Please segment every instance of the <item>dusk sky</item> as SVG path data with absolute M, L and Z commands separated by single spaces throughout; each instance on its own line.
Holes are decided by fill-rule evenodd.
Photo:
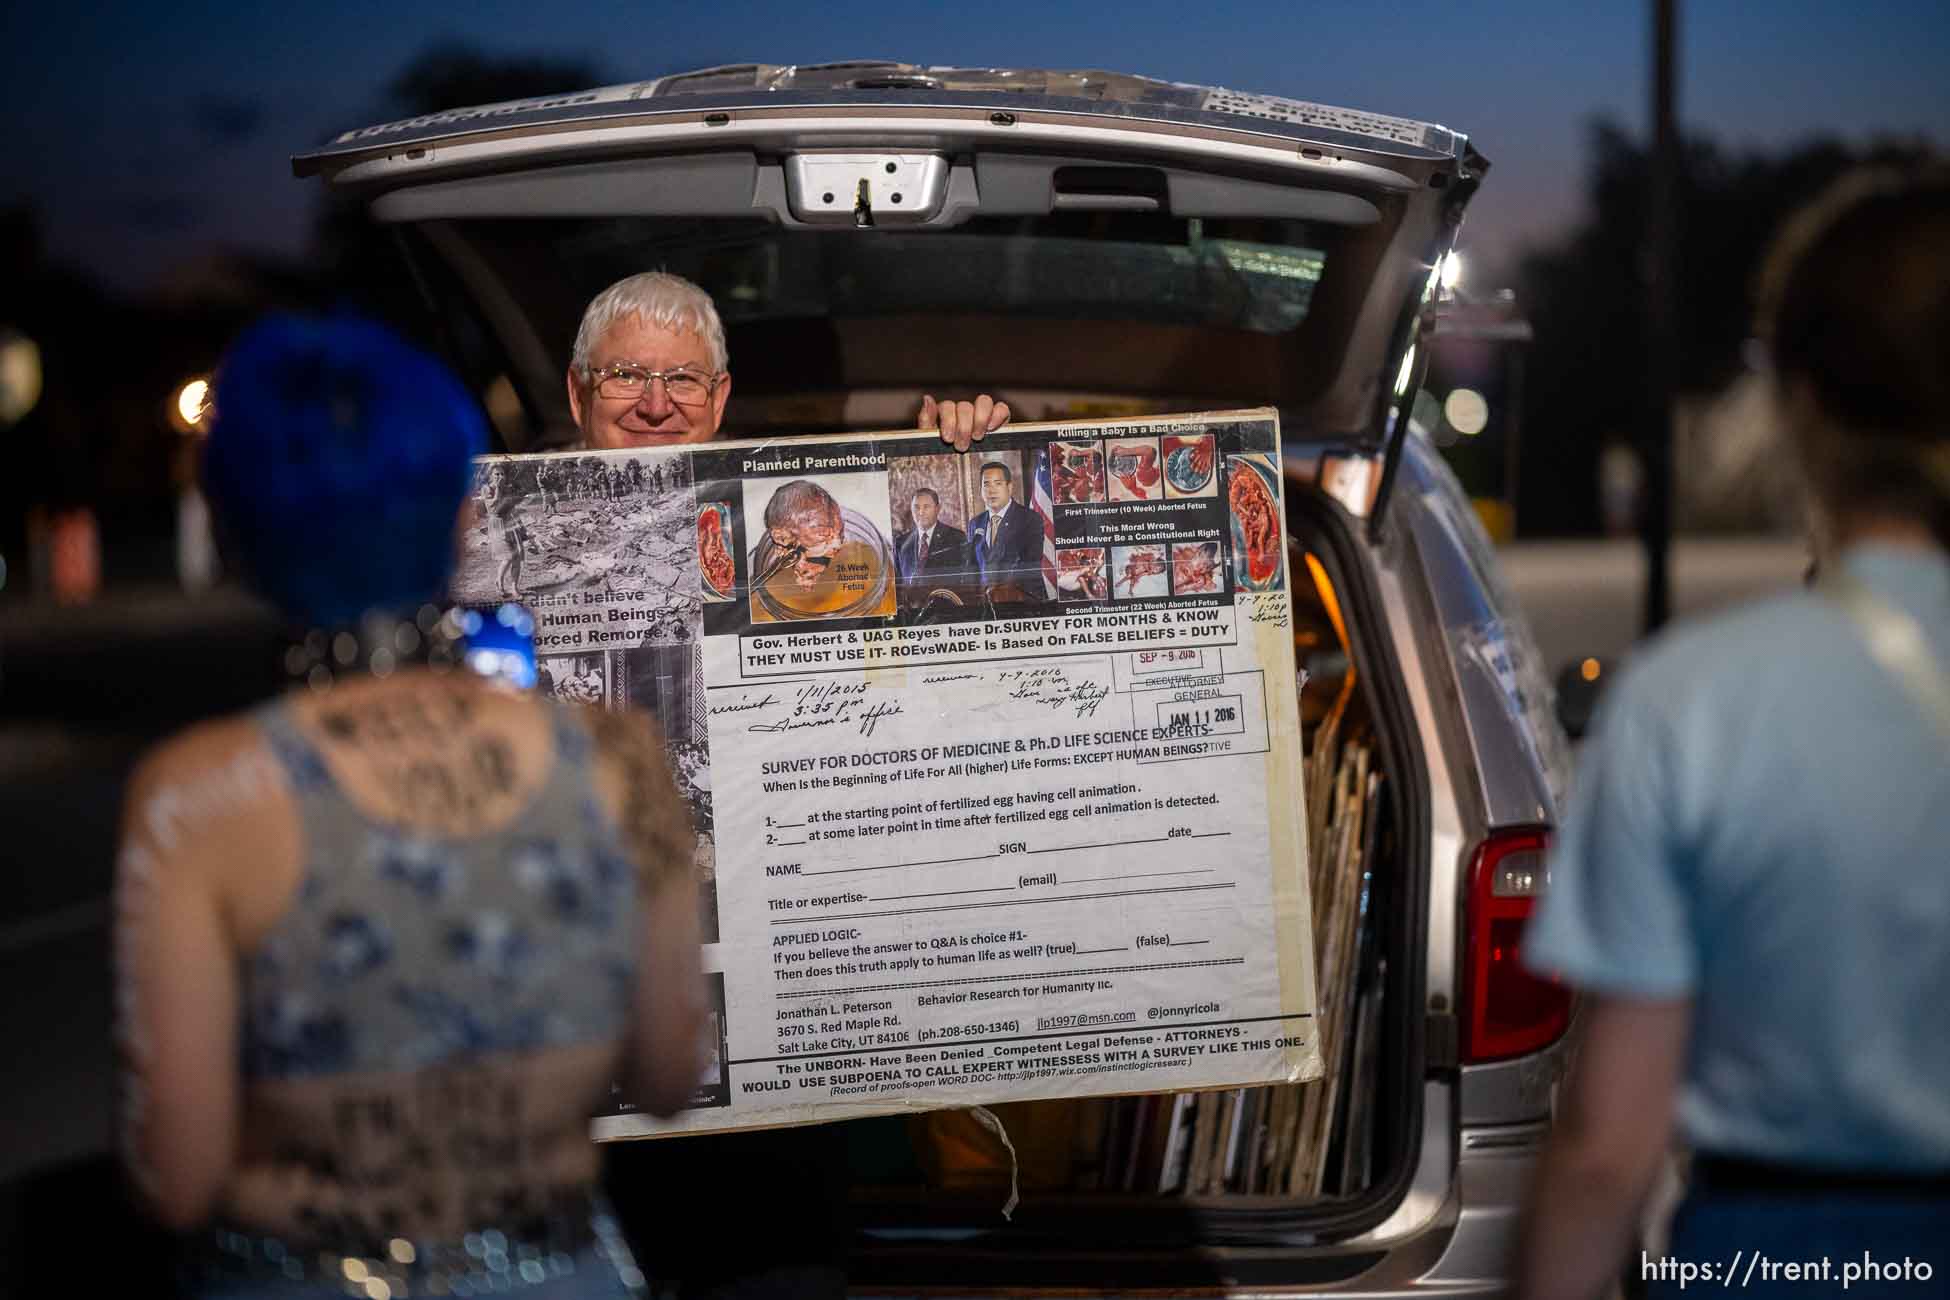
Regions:
M 1602 114 L 1641 134 L 1647 122 L 1648 4 L 1460 3 L 1167 3 L 1163 0 L 1087 5 L 991 0 L 974 3 L 719 3 L 690 6 L 485 1 L 450 7 L 356 0 L 307 7 L 273 4 L 112 5 L 59 1 L 13 5 L 0 24 L 8 162 L 0 176 L 0 201 L 33 205 L 52 253 L 133 290 L 152 286 L 183 263 L 228 246 L 293 257 L 304 252 L 319 185 L 291 179 L 288 156 L 342 129 L 398 116 L 384 88 L 414 55 L 435 41 L 465 41 L 487 53 L 588 60 L 609 83 L 724 62 L 813 62 L 873 56 L 930 64 L 1103 68 L 1428 119 L 1469 133 L 1494 166 L 1464 230 L 1464 246 L 1490 262 L 1559 232 L 1578 215 L 1589 122 Z M 1765 3 L 1682 3 L 1681 126 L 1734 149 L 1778 149 L 1826 133 L 1856 144 L 1894 134 L 1950 147 L 1950 2 Z

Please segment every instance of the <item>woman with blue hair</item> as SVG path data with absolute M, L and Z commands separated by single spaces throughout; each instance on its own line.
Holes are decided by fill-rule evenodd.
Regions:
M 585 1124 L 617 1079 L 656 1114 L 681 1108 L 699 1076 L 704 1009 L 688 817 L 648 723 L 523 695 L 456 663 L 453 619 L 433 607 L 449 576 L 460 508 L 486 434 L 477 406 L 440 365 L 369 322 L 274 318 L 246 333 L 220 367 L 204 479 L 224 533 L 258 589 L 297 626 L 286 663 L 302 684 L 258 711 L 192 728 L 154 750 L 133 774 L 123 827 L 117 886 L 118 1040 L 126 1062 L 125 1154 L 135 1184 L 156 1216 L 185 1235 L 184 1281 L 198 1294 L 622 1296 L 644 1282 L 595 1192 L 599 1161 Z

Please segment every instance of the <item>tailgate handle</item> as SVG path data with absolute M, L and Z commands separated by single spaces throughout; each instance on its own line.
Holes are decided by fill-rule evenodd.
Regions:
M 1058 166 L 1052 173 L 1052 210 L 1088 210 L 1159 211 L 1168 209 L 1168 183 L 1164 173 L 1156 168 L 1093 166 Z

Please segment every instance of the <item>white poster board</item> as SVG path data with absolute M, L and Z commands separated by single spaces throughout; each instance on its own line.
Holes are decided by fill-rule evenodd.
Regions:
M 656 714 L 694 814 L 717 1042 L 692 1110 L 659 1122 L 622 1098 L 592 1125 L 599 1139 L 724 1130 L 1003 1101 L 1293 1082 L 1319 1076 L 1297 704 L 1277 418 L 1264 410 L 1185 417 L 1008 426 L 965 455 L 909 433 L 486 459 L 476 482 L 481 522 L 467 533 L 455 597 L 477 603 L 517 597 L 534 610 L 543 688 L 561 696 Z

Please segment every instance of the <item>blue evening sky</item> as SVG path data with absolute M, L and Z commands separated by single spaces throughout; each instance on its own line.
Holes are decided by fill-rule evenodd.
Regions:
M 482 0 L 455 7 L 359 0 L 314 5 L 193 3 L 135 6 L 49 0 L 11 7 L 0 23 L 0 118 L 8 145 L 0 202 L 27 200 L 38 210 L 51 251 L 132 288 L 154 286 L 180 264 L 226 246 L 296 256 L 306 245 L 317 183 L 292 180 L 287 156 L 339 130 L 396 115 L 383 89 L 413 55 L 435 40 L 465 40 L 488 52 L 588 59 L 612 82 L 729 61 L 808 62 L 870 56 L 940 64 L 1104 68 L 1428 119 L 1470 133 L 1495 166 L 1464 231 L 1464 245 L 1492 261 L 1557 233 L 1578 215 L 1589 121 L 1602 114 L 1642 133 L 1646 120 L 1650 3 L 1310 3 L 1131 0 L 1115 5 L 983 0 L 979 3 L 711 3 L 688 6 Z M 1735 147 L 1776 148 L 1827 133 L 1859 144 L 1886 133 L 1922 137 L 1950 149 L 1950 9 L 1945 0 L 1744 3 L 1682 5 L 1681 125 Z

